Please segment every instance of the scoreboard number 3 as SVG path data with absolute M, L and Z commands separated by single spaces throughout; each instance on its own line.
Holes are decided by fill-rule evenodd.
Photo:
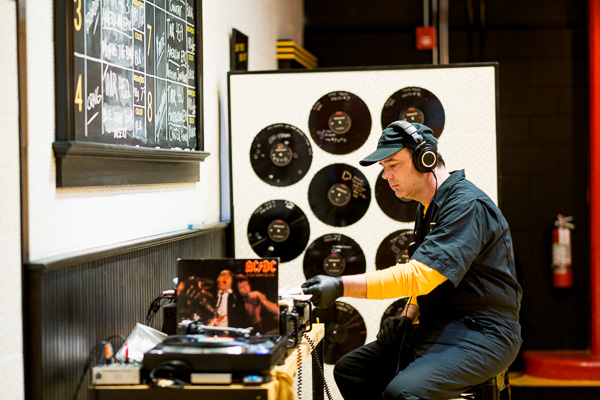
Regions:
M 84 0 L 74 0 L 74 3 L 76 3 L 76 6 L 75 11 L 76 15 L 74 19 L 74 27 L 76 31 L 80 31 L 82 26 L 82 16 L 81 12 L 82 2 Z

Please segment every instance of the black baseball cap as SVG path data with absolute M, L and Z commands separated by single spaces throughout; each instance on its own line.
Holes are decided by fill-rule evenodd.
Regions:
M 404 148 L 415 149 L 417 145 L 416 140 L 406 131 L 400 126 L 393 123 L 384 128 L 378 143 L 377 148 L 374 152 L 360 161 L 359 164 L 363 166 L 368 166 L 385 159 L 391 156 Z M 433 135 L 433 131 L 425 125 L 417 123 L 410 123 L 416 128 L 416 132 L 423 138 L 423 140 L 435 148 L 437 148 L 437 140 Z

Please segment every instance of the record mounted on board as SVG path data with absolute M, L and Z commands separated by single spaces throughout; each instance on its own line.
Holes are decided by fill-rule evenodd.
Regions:
M 365 102 L 359 97 L 352 93 L 344 91 L 335 91 L 322 96 L 313 106 L 309 115 L 309 131 L 317 146 L 332 154 L 348 154 L 360 148 L 366 141 L 370 133 L 372 122 L 369 110 Z
M 341 357 L 349 352 L 358 348 L 365 344 L 366 336 L 367 332 L 364 320 L 360 314 L 355 308 L 348 304 L 337 300 L 335 304 L 323 309 L 315 308 L 312 312 L 313 323 L 318 317 L 319 322 L 325 324 L 324 345 L 324 362 L 328 364 L 334 364 Z
M 410 297 L 406 296 L 398 299 L 388 306 L 384 312 L 381 319 L 381 325 L 387 318 L 394 317 L 400 317 L 405 308 Z
M 306 174 L 310 167 L 312 160 L 312 149 L 308 138 L 302 131 L 293 125 L 279 123 L 267 126 L 256 135 L 252 143 L 250 151 L 250 160 L 253 170 L 262 181 L 274 186 L 289 186 L 301 180 Z
M 388 235 L 380 244 L 376 253 L 376 258 L 375 262 L 377 270 L 385 269 L 398 263 L 405 263 L 409 260 L 409 256 L 408 252 L 409 246 L 414 240 L 414 231 L 405 229 L 396 231 Z
M 328 165 L 316 173 L 309 185 L 308 194 L 309 205 L 317 218 L 328 225 L 339 227 L 348 226 L 356 222 L 363 217 L 369 206 L 371 199 L 371 190 L 367 179 L 361 171 L 349 165 L 340 163 Z
M 375 187 L 375 196 L 377 203 L 382 211 L 389 217 L 395 220 L 403 222 L 415 222 L 416 212 L 418 206 L 418 202 L 413 200 L 397 197 L 394 192 L 390 187 L 387 181 L 382 177 L 383 171 L 378 176 Z
M 381 120 L 382 128 L 386 127 L 391 123 L 398 120 L 405 120 L 412 123 L 421 123 L 431 128 L 435 137 L 439 138 L 444 128 L 445 122 L 445 115 L 443 107 L 440 101 L 433 93 L 426 89 L 419 87 L 405 87 L 392 94 L 384 104 L 381 115 Z
M 250 245 L 255 253 L 260 257 L 279 257 L 281 262 L 286 262 L 292 260 L 301 254 L 307 245 L 310 233 L 309 222 L 304 212 L 295 204 L 286 200 L 271 200 L 262 204 L 253 212 L 248 223 L 247 233 Z
M 366 272 L 366 262 L 364 253 L 358 244 L 351 238 L 342 234 L 328 234 L 320 237 L 315 240 L 309 245 L 304 254 L 303 267 L 305 278 L 309 279 L 314 276 L 321 275 L 337 276 L 359 274 Z

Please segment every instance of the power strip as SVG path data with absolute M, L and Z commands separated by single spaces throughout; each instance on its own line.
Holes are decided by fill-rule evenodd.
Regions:
M 140 384 L 140 372 L 141 368 L 139 365 L 131 364 L 122 364 L 119 363 L 115 364 L 100 365 L 93 367 L 92 371 L 93 375 L 92 382 L 93 385 L 127 385 Z

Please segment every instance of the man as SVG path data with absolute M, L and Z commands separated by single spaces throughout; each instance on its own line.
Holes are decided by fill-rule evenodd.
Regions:
M 214 318 L 205 325 L 228 327 L 246 328 L 250 326 L 250 321 L 245 311 L 243 299 L 240 295 L 233 290 L 233 276 L 230 270 L 222 270 L 217 278 L 217 283 L 218 291 L 216 296 L 217 300 Z
M 334 376 L 344 399 L 450 399 L 502 372 L 514 361 L 521 344 L 519 314 L 522 291 L 516 277 L 511 235 L 506 221 L 498 208 L 483 192 L 465 178 L 464 171 L 448 172 L 437 150 L 437 142 L 428 126 L 398 121 L 385 128 L 374 152 L 359 162 L 364 167 L 378 162 L 383 168 L 383 176 L 397 197 L 419 201 L 415 225 L 415 244 L 411 246 L 409 262 L 366 274 L 337 277 L 319 275 L 302 284 L 305 293 L 313 295 L 313 303 L 318 307 L 329 307 L 341 296 L 375 299 L 411 296 L 405 317 L 385 319 L 375 342 L 367 344 L 345 355 L 335 365 Z
M 278 332 L 278 321 L 277 317 L 279 313 L 279 306 L 271 301 L 260 291 L 253 291 L 247 276 L 239 273 L 236 277 L 238 290 L 245 303 L 245 309 L 255 333 L 268 334 L 272 334 Z
M 214 316 L 214 300 L 212 295 L 203 287 L 207 281 L 203 277 L 189 276 L 184 280 L 180 281 L 177 286 L 177 294 L 179 315 L 188 320 L 201 321 L 206 321 L 211 320 Z

